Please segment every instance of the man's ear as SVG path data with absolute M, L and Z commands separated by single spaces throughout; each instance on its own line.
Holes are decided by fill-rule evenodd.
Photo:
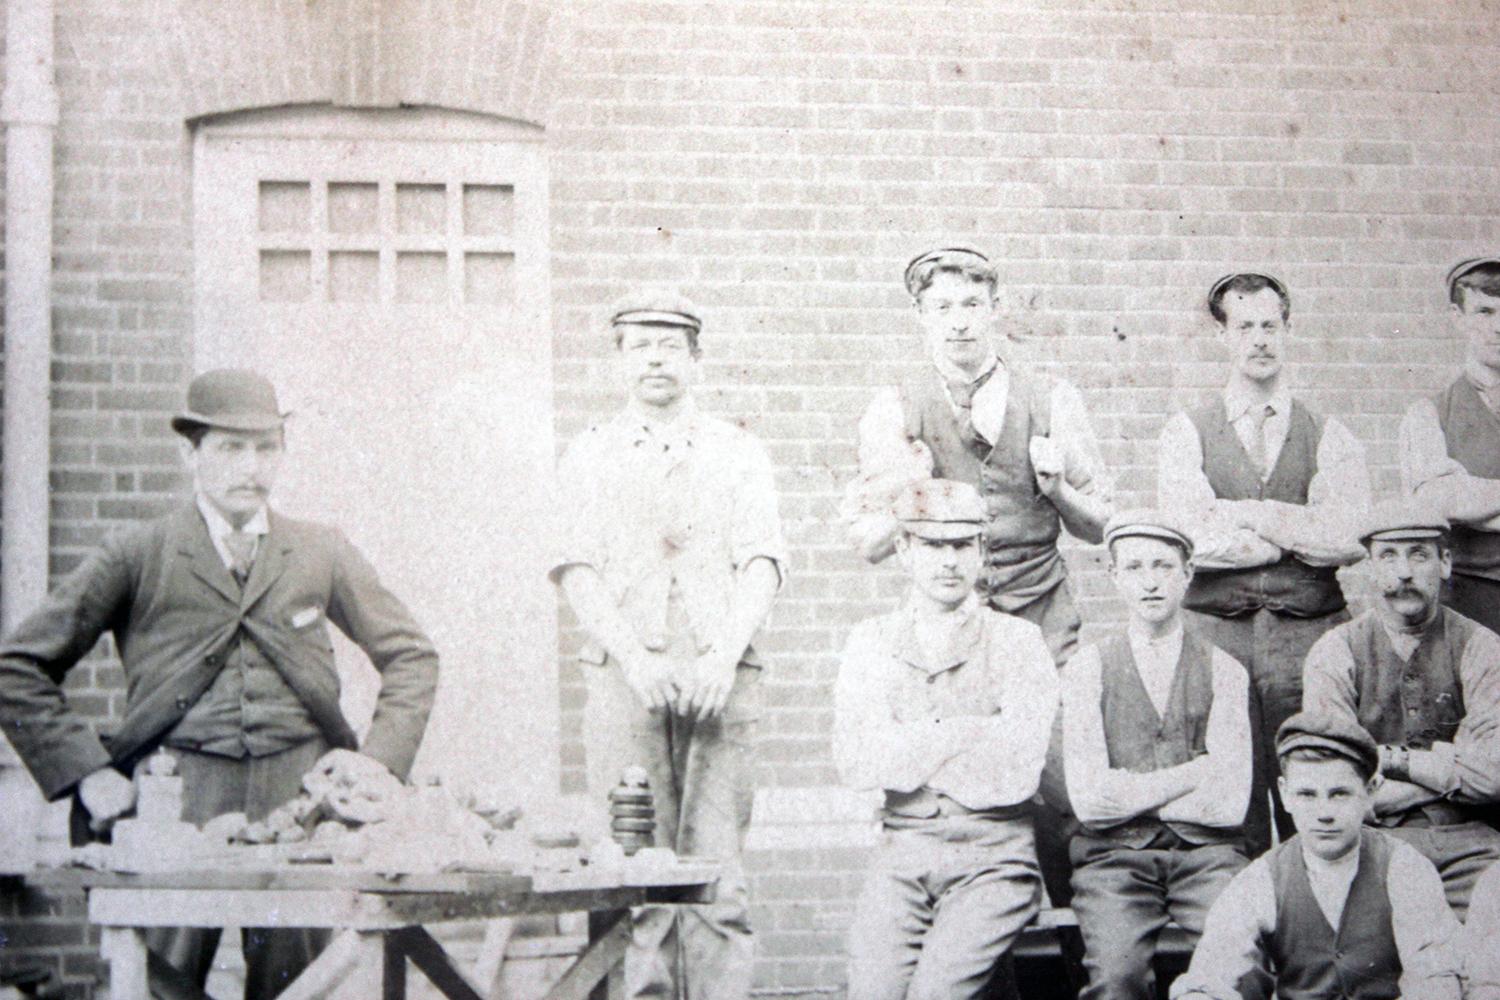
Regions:
M 188 438 L 179 435 L 177 442 L 180 457 L 184 465 L 191 469 L 196 466 L 197 448 Z

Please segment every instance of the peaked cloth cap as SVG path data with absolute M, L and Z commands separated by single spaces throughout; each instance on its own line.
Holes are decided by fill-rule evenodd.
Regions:
M 1451 528 L 1448 520 L 1429 505 L 1413 499 L 1403 498 L 1378 502 L 1365 519 L 1360 534 L 1360 542 L 1367 544 L 1372 541 L 1428 540 L 1445 536 Z
M 611 325 L 628 324 L 639 324 L 674 327 L 691 330 L 695 335 L 701 331 L 702 323 L 699 310 L 694 303 L 673 289 L 653 288 L 631 293 L 616 301 L 611 310 Z
M 1358 765 L 1366 774 L 1372 774 L 1379 769 L 1380 752 L 1376 742 L 1364 728 L 1357 723 L 1344 717 L 1316 711 L 1303 711 L 1290 716 L 1279 728 L 1276 737 L 1276 752 L 1279 757 L 1295 749 L 1312 748 L 1330 751 Z
M 918 280 L 923 268 L 930 266 L 936 267 L 951 266 L 978 268 L 988 271 L 991 266 L 990 259 L 975 249 L 957 247 L 950 247 L 933 250 L 914 257 L 906 266 L 903 280 L 908 293 L 914 296 L 917 294 Z
M 942 479 L 915 481 L 903 491 L 894 504 L 893 513 L 904 529 L 912 535 L 933 540 L 950 540 L 978 536 L 984 529 L 987 512 L 985 504 L 976 489 L 967 483 Z
M 1195 547 L 1189 531 L 1174 518 L 1158 510 L 1142 508 L 1118 512 L 1111 517 L 1105 527 L 1103 541 L 1107 549 L 1119 537 L 1150 537 L 1173 543 L 1182 547 L 1190 558 Z
M 1446 285 L 1451 297 L 1456 282 L 1473 271 L 1486 265 L 1500 267 L 1500 257 L 1488 256 L 1482 256 L 1464 260 L 1457 263 L 1447 272 Z
M 171 419 L 172 429 L 185 437 L 201 427 L 238 431 L 263 431 L 281 428 L 289 414 L 279 408 L 274 387 L 263 375 L 249 369 L 215 369 L 196 376 L 189 385 L 185 409 Z
M 1233 272 L 1223 276 L 1213 283 L 1207 295 L 1207 301 L 1211 309 L 1213 304 L 1223 293 L 1226 286 L 1237 278 L 1257 278 L 1263 280 L 1279 294 L 1283 299 L 1290 299 L 1290 295 L 1282 282 L 1273 276 L 1259 272 Z

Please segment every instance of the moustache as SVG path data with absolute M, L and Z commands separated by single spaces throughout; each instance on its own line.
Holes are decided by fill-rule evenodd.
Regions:
M 1385 597 L 1392 599 L 1405 597 L 1422 598 L 1425 596 L 1423 592 L 1415 587 L 1405 586 L 1394 587 L 1383 592 Z

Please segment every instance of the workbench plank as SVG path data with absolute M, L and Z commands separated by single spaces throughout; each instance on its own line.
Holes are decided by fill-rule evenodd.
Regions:
M 101 888 L 270 891 L 339 890 L 384 893 L 470 892 L 475 893 L 524 893 L 530 889 L 533 881 L 525 875 L 484 872 L 454 872 L 389 876 L 373 870 L 344 866 L 320 865 L 287 865 L 261 868 L 199 869 L 133 873 L 99 871 L 87 869 L 51 869 L 28 878 L 28 883 L 42 889 L 92 889 Z

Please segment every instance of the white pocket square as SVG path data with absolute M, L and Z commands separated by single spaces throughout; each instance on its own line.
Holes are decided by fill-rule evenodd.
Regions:
M 311 624 L 318 620 L 321 611 L 316 607 L 307 607 L 296 612 L 291 616 L 290 621 L 291 626 L 295 629 L 299 629 Z

